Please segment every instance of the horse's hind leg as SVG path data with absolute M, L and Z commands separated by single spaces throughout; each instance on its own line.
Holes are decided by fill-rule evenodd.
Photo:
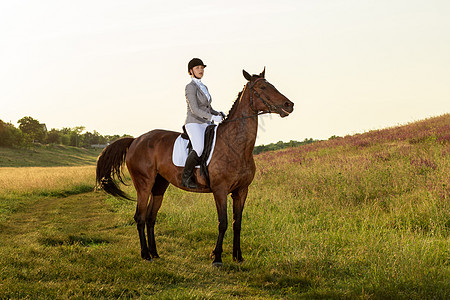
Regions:
M 154 226 L 156 221 L 157 213 L 161 206 L 164 194 L 169 184 L 170 183 L 158 174 L 155 180 L 152 190 L 150 201 L 147 212 L 147 220 L 148 246 L 150 254 L 153 258 L 159 258 L 156 248 L 156 244 L 154 230 Z
M 145 227 L 147 219 L 148 202 L 152 186 L 153 188 L 154 178 L 150 179 L 146 178 L 146 179 L 142 178 L 138 179 L 134 178 L 135 187 L 137 192 L 137 203 L 136 212 L 134 218 L 137 224 L 137 228 L 139 236 L 141 249 L 141 256 L 143 259 L 151 261 L 152 259 L 149 253 L 149 250 L 147 246 L 147 239 L 145 233 Z

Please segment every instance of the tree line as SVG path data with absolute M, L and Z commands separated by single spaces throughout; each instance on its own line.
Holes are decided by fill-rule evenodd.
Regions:
M 36 143 L 45 144 L 60 144 L 69 146 L 89 148 L 95 145 L 105 145 L 121 137 L 128 136 L 128 135 L 121 136 L 117 135 L 107 135 L 103 136 L 96 131 L 90 132 L 83 132 L 86 128 L 83 126 L 79 126 L 72 128 L 65 127 L 61 129 L 54 129 L 48 130 L 45 124 L 31 117 L 27 116 L 18 121 L 19 126 L 15 127 L 12 123 L 7 123 L 1 120 L 0 121 L 0 146 L 5 147 L 28 147 Z
M 96 131 L 90 132 L 83 132 L 85 129 L 84 125 L 71 128 L 65 127 L 61 129 L 54 129 L 48 130 L 45 124 L 31 117 L 27 116 L 18 121 L 19 126 L 17 128 L 11 123 L 6 123 L 0 119 L 0 147 L 28 147 L 36 143 L 45 144 L 57 144 L 78 147 L 90 148 L 97 145 L 101 147 L 119 138 L 130 135 L 107 135 L 103 136 Z M 290 147 L 296 147 L 317 141 L 311 138 L 301 142 L 292 140 L 288 142 L 278 142 L 265 145 L 255 146 L 253 153 L 256 154 L 268 151 L 278 150 Z
M 267 145 L 254 146 L 253 154 L 258 154 L 263 152 L 270 151 L 278 150 L 291 147 L 295 147 L 299 146 L 313 143 L 317 141 L 311 138 L 307 138 L 301 142 L 292 140 L 288 142 L 284 142 L 280 141 L 276 143 L 272 143 Z

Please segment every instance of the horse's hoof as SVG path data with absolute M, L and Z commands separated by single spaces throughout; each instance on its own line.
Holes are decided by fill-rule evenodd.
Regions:
M 212 262 L 212 266 L 215 267 L 219 268 L 223 266 L 223 263 L 221 262 Z
M 153 261 L 151 257 L 149 256 L 142 256 L 142 258 L 144 261 L 151 262 Z
M 243 263 L 244 263 L 244 259 L 242 257 L 240 258 L 235 258 L 234 256 L 233 261 L 234 261 L 240 264 Z

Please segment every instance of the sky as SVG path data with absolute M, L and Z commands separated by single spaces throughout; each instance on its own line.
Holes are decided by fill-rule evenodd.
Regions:
M 214 110 L 228 112 L 246 82 L 242 74 L 242 69 L 257 75 L 266 67 L 266 79 L 295 104 L 293 113 L 285 118 L 275 115 L 260 116 L 257 145 L 308 138 L 326 139 L 334 135 L 343 136 L 407 123 L 450 112 L 450 0 L 380 0 L 374 1 L 352 0 L 308 0 L 149 1 L 86 0 L 71 1 L 57 0 L 28 1 L 0 1 L 0 119 L 18 126 L 17 121 L 24 116 L 30 116 L 53 128 L 85 126 L 87 131 L 98 131 L 101 135 L 130 134 L 136 137 L 155 128 L 180 131 L 186 117 L 185 86 L 191 80 L 187 72 L 187 62 L 194 57 L 200 57 L 207 66 L 203 80 L 212 95 Z

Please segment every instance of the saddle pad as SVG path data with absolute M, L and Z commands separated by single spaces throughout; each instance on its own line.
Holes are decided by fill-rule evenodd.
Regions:
M 177 138 L 174 143 L 172 156 L 172 160 L 175 166 L 180 167 L 184 167 L 188 154 L 188 147 L 189 140 L 181 138 L 181 133 Z M 216 139 L 217 129 L 218 126 L 215 126 L 214 131 L 214 136 L 213 140 L 210 154 L 207 161 L 207 165 L 209 165 L 215 146 Z M 197 165 L 196 167 L 197 169 L 201 166 Z

